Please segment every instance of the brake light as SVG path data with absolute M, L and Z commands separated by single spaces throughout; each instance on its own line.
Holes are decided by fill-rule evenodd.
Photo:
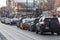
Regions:
M 59 24 L 60 24 L 60 22 L 56 22 Z
M 45 25 L 45 23 L 46 22 L 42 21 L 42 25 Z
M 42 25 L 45 25 L 45 22 L 43 22 Z

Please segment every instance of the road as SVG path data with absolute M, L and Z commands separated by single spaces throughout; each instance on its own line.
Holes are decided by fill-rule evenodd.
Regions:
M 41 35 L 34 33 L 36 32 L 31 32 L 27 30 L 22 30 L 13 25 L 8 25 L 0 23 L 0 32 L 9 40 L 60 40 L 60 36 L 56 35 L 49 35 L 51 34 Z

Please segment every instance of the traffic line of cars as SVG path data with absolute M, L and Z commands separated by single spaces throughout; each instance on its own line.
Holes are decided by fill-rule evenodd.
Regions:
M 21 18 L 23 19 L 17 22 L 17 27 L 21 29 L 27 29 L 27 30 L 36 32 L 37 34 L 40 33 L 41 35 L 45 33 L 46 32 L 51 32 L 51 34 L 57 33 L 57 35 L 60 35 L 60 18 L 54 17 L 43 17 L 39 18 L 29 18 L 31 19 L 27 18 Z
M 17 21 L 21 19 L 20 14 L 12 14 L 6 17 L 6 16 L 1 17 L 1 22 L 7 24 L 11 24 L 9 25 L 14 24 L 16 24 Z
M 17 27 L 23 30 L 26 29 L 30 31 L 33 31 L 37 33 L 37 34 L 40 33 L 41 35 L 45 33 L 46 32 L 51 32 L 51 34 L 57 33 L 57 35 L 60 35 L 60 18 L 56 17 L 42 17 L 34 18 L 22 17 L 19 18 L 10 16 L 11 17 L 2 17 L 1 20 L 2 23 L 11 24 L 15 23 Z

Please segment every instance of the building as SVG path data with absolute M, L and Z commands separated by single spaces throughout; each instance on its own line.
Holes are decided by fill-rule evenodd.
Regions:
M 55 2 L 54 7 L 60 7 L 60 0 L 55 0 Z
M 26 5 L 26 2 L 16 2 L 16 5 L 15 10 L 20 13 L 21 16 L 31 16 L 32 15 L 34 10 L 35 10 L 35 7 L 34 9 L 32 3 L 28 3 L 28 5 Z
M 14 12 L 15 3 L 14 0 L 6 0 L 6 6 L 8 11 L 12 13 Z

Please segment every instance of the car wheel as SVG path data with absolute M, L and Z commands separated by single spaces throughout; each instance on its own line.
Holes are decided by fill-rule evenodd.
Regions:
M 1 23 L 3 23 L 2 20 Z
M 54 32 L 51 32 L 51 35 L 54 35 Z
M 60 32 L 57 32 L 57 35 L 60 35 Z
M 9 24 L 12 25 L 11 21 Z
M 32 28 L 30 27 L 27 29 L 30 31 L 32 31 Z
M 31 31 L 29 26 L 28 31 Z
M 36 34 L 40 33 L 38 32 L 40 31 L 36 30 Z
M 18 27 L 20 26 L 18 21 L 16 24 L 17 28 Z
M 30 31 L 35 32 L 36 30 L 35 26 L 31 26 L 30 29 Z
M 5 23 L 6 24 L 7 24 L 6 20 Z
M 43 31 L 41 29 L 40 31 L 40 35 L 43 35 Z
M 22 23 L 20 23 L 20 29 L 25 29 L 22 25 Z
M 41 27 L 43 26 L 40 26 L 40 32 L 39 30 L 41 36 L 42 34 L 43 36 L 43 29 Z
M 39 30 L 36 25 L 36 34 L 40 33 L 39 32 L 38 30 Z

